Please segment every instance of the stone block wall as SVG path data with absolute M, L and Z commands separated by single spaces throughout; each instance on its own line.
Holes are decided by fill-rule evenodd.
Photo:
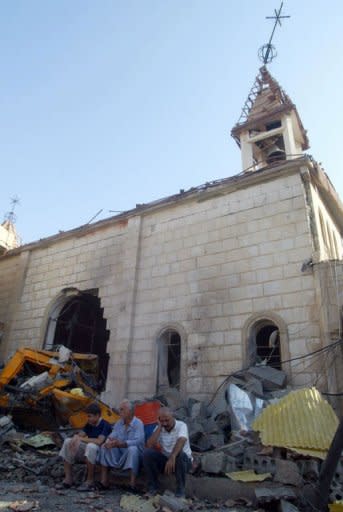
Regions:
M 0 320 L 4 325 L 3 337 L 0 346 L 0 356 L 5 357 L 4 342 L 9 332 L 12 319 L 15 312 L 16 296 L 18 292 L 18 280 L 23 268 L 23 258 L 19 255 L 8 259 L 2 260 L 0 267 Z
M 289 329 L 289 346 L 286 352 L 292 357 L 317 348 L 319 343 L 319 329 L 316 314 L 316 300 L 313 274 L 304 275 L 301 271 L 302 262 L 311 256 L 312 249 L 303 190 L 299 176 L 293 175 L 237 191 L 233 193 L 171 208 L 144 217 L 135 311 L 135 348 L 139 354 L 144 353 L 145 360 L 130 366 L 130 393 L 135 394 L 139 380 L 150 381 L 152 390 L 156 381 L 156 338 L 162 326 L 180 326 L 186 334 L 183 346 L 183 391 L 199 397 L 209 396 L 223 380 L 223 376 L 240 369 L 245 356 L 242 329 L 249 316 L 258 312 L 273 311 L 283 318 Z M 311 380 L 312 371 L 307 375 L 304 363 L 298 363 L 293 376 L 300 385 Z
M 227 375 L 242 368 L 246 358 L 246 334 L 244 327 L 251 317 L 271 312 L 281 318 L 287 327 L 287 337 L 281 349 L 283 358 L 295 357 L 318 348 L 321 344 L 315 278 L 313 272 L 301 272 L 302 263 L 312 256 L 312 243 L 302 182 L 298 173 L 288 174 L 243 188 L 222 188 L 214 194 L 199 193 L 190 198 L 147 210 L 130 217 L 126 222 L 107 222 L 91 229 L 41 243 L 23 251 L 20 256 L 8 256 L 0 260 L 0 287 L 0 311 L 11 326 L 4 341 L 3 358 L 22 346 L 43 347 L 48 314 L 57 296 L 63 289 L 73 287 L 82 290 L 97 289 L 110 334 L 108 345 L 110 361 L 105 399 L 113 405 L 124 395 L 134 399 L 151 395 L 156 391 L 157 365 L 157 341 L 164 329 L 173 328 L 181 335 L 181 391 L 197 398 L 209 398 Z M 298 386 L 311 383 L 317 370 L 303 360 L 288 368 L 289 375 Z M 20 258 L 25 258 L 26 270 L 20 276 L 14 310 L 7 285 L 15 274 Z
M 64 288 L 75 288 L 82 291 L 94 289 L 98 289 L 102 307 L 104 307 L 104 316 L 107 320 L 107 328 L 116 333 L 116 323 L 120 308 L 120 302 L 125 291 L 121 276 L 123 264 L 122 252 L 125 245 L 122 241 L 126 237 L 127 225 L 116 225 L 80 236 L 54 241 L 36 246 L 32 250 L 23 251 L 20 256 L 4 258 L 0 264 L 0 276 L 6 276 L 6 281 L 10 281 L 12 274 L 16 276 L 21 290 L 17 298 L 13 297 L 8 306 L 7 302 L 8 292 L 6 286 L 0 285 L 0 293 L 3 309 L 8 311 L 4 321 L 9 328 L 4 343 L 2 356 L 7 357 L 11 355 L 21 346 L 26 346 L 43 349 L 49 312 L 57 297 Z M 20 259 L 24 257 L 28 263 L 24 273 L 19 276 L 17 270 Z M 12 310 L 11 322 L 6 322 Z

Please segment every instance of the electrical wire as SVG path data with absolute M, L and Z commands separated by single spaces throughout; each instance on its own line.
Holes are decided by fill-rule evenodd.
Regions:
M 331 350 L 336 347 L 343 344 L 343 339 L 339 339 L 334 342 L 321 348 L 306 354 L 285 360 L 280 362 L 281 365 L 287 363 L 304 359 L 315 356 L 319 354 L 325 353 L 327 351 Z M 215 398 L 221 389 L 227 382 L 231 377 L 237 376 L 250 368 L 250 366 L 246 366 L 240 370 L 233 372 L 228 375 L 220 375 L 225 378 L 221 384 L 217 388 L 213 394 L 211 399 L 208 405 L 210 405 L 214 402 Z

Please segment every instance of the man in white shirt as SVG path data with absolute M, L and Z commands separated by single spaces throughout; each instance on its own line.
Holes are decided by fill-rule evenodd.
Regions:
M 171 410 L 165 407 L 159 409 L 158 420 L 158 425 L 149 439 L 146 444 L 147 448 L 143 451 L 143 460 L 144 468 L 148 478 L 148 494 L 153 495 L 157 494 L 158 484 L 158 474 L 163 472 L 169 474 L 175 473 L 176 483 L 176 491 L 175 496 L 180 497 L 185 497 L 185 492 L 186 474 L 190 469 L 192 465 L 192 456 L 187 425 L 183 422 L 175 419 Z

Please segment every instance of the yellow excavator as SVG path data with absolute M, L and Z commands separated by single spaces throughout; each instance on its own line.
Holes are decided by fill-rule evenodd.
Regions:
M 25 428 L 46 429 L 52 429 L 67 425 L 76 428 L 82 428 L 88 419 L 83 411 L 90 402 L 97 402 L 101 409 L 103 418 L 113 424 L 119 419 L 119 415 L 112 409 L 98 398 L 96 383 L 98 376 L 98 357 L 93 354 L 74 353 L 64 347 L 60 347 L 59 351 L 35 350 L 31 348 L 19 348 L 0 373 L 0 412 L 11 415 L 15 423 Z

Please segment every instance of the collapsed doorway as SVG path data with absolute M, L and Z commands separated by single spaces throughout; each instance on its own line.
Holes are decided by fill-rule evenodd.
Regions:
M 172 329 L 168 329 L 162 333 L 158 340 L 158 358 L 157 381 L 157 392 L 163 391 L 163 389 L 170 388 L 175 388 L 180 389 L 181 363 L 181 338 L 178 332 Z
M 96 296 L 97 290 L 93 291 L 78 292 L 65 300 L 55 313 L 55 315 L 49 317 L 48 333 L 50 341 L 47 338 L 46 348 L 52 349 L 55 345 L 63 345 L 75 352 L 88 353 L 97 354 L 99 362 L 99 371 L 98 390 L 104 390 L 108 369 L 109 355 L 106 351 L 110 332 L 106 327 L 107 320 L 104 319 L 99 297 Z M 54 325 L 53 334 L 51 337 L 51 329 Z

